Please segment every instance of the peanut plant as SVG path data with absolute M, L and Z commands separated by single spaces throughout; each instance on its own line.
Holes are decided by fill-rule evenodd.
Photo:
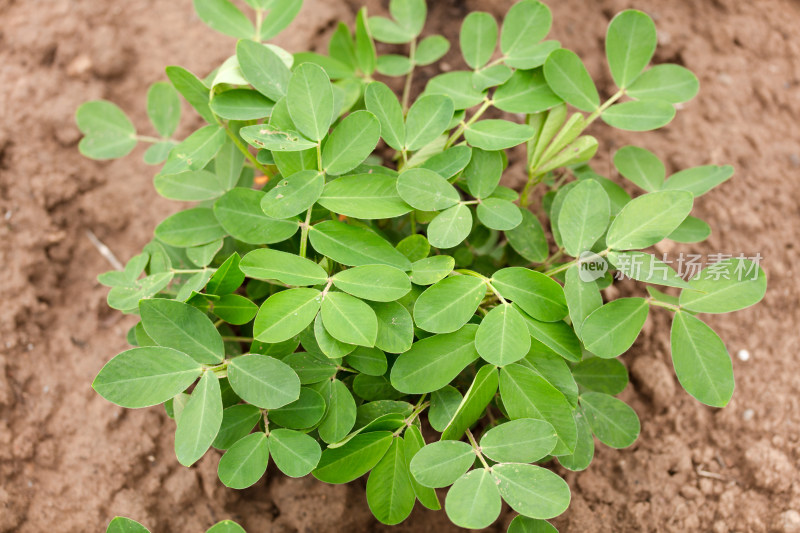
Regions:
M 451 46 L 442 35 L 421 36 L 428 12 L 424 0 L 391 0 L 389 19 L 358 12 L 353 31 L 341 22 L 332 34 L 327 53 L 290 53 L 267 41 L 283 30 L 300 11 L 301 0 L 248 0 L 255 22 L 227 0 L 194 0 L 198 16 L 211 27 L 237 39 L 235 53 L 203 79 L 176 65 L 165 69 L 169 82 L 155 82 L 147 96 L 147 111 L 157 136 L 142 136 L 118 106 L 104 101 L 87 102 L 77 112 L 82 154 L 95 159 L 119 158 L 146 142 L 145 162 L 162 165 L 153 182 L 159 195 L 196 204 L 161 221 L 152 241 L 121 270 L 101 274 L 111 308 L 141 317 L 127 335 L 132 348 L 111 359 L 96 376 L 94 389 L 110 402 L 133 409 L 162 404 L 175 423 L 175 452 L 179 463 L 189 467 L 215 447 L 222 484 L 240 490 L 259 482 L 271 461 L 288 477 L 313 476 L 326 483 L 347 483 L 367 474 L 366 497 L 373 515 L 384 524 L 400 524 L 417 504 L 444 512 L 456 526 L 485 529 L 500 516 L 503 501 L 518 514 L 509 532 L 555 531 L 547 521 L 568 508 L 570 488 L 551 466 L 578 471 L 590 466 L 596 440 L 615 449 L 632 445 L 641 430 L 635 411 L 616 397 L 629 383 L 625 366 L 617 359 L 634 344 L 651 310 L 672 314 L 671 353 L 677 378 L 687 393 L 708 406 L 725 407 L 734 392 L 732 365 L 723 341 L 696 315 L 734 311 L 757 303 L 767 290 L 764 272 L 753 259 L 729 257 L 686 279 L 646 249 L 665 239 L 684 244 L 702 241 L 711 233 L 707 223 L 690 215 L 695 199 L 733 176 L 731 166 L 704 165 L 668 175 L 655 154 L 633 145 L 619 149 L 612 160 L 618 172 L 641 191 L 635 196 L 588 166 L 599 145 L 586 129 L 600 120 L 612 128 L 641 132 L 664 127 L 698 90 L 697 77 L 679 64 L 650 65 L 657 43 L 654 21 L 641 11 L 625 10 L 610 22 L 605 43 L 607 64 L 617 89 L 604 101 L 578 55 L 546 37 L 552 24 L 550 8 L 537 0 L 522 0 L 511 7 L 501 25 L 488 13 L 471 13 L 461 25 L 460 46 L 465 69 L 435 75 L 416 96 L 414 72 L 441 59 Z M 644 283 L 647 293 L 605 302 L 602 293 L 617 272 Z M 180 95 L 207 124 L 181 140 L 173 138 L 181 117 Z M 510 162 L 527 179 L 519 191 L 499 184 Z

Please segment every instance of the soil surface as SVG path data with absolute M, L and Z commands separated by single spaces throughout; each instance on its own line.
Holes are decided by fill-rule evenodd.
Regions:
M 387 529 L 370 518 L 361 483 L 338 487 L 284 477 L 273 471 L 255 487 L 241 492 L 224 489 L 216 478 L 217 453 L 209 453 L 194 469 L 183 468 L 173 458 L 173 424 L 160 408 L 132 411 L 113 406 L 91 391 L 91 379 L 108 359 L 126 347 L 125 334 L 132 320 L 108 309 L 95 275 L 111 268 L 87 237 L 91 231 L 123 261 L 137 253 L 150 237 L 156 223 L 180 207 L 157 196 L 150 181 L 154 170 L 141 162 L 143 147 L 121 162 L 95 163 L 78 155 L 74 110 L 85 99 L 107 98 L 122 106 L 144 134 L 150 134 L 144 105 L 147 86 L 162 78 L 165 65 L 178 64 L 203 75 L 233 52 L 234 40 L 208 31 L 193 13 L 191 0 L 0 0 L 0 289 L 0 532 L 101 531 L 113 515 L 132 516 L 158 532 L 200 532 L 223 517 L 238 520 L 249 532 L 456 531 L 443 514 L 418 509 L 402 526 Z M 634 141 L 659 153 L 671 171 L 695 165 L 734 163 L 736 178 L 696 202 L 695 214 L 709 221 L 715 233 L 704 245 L 661 246 L 664 252 L 762 254 L 770 288 L 763 304 L 728 316 L 706 317 L 726 342 L 733 358 L 738 385 L 731 405 L 722 411 L 699 405 L 678 387 L 668 355 L 668 315 L 654 310 L 638 343 L 623 359 L 633 376 L 622 398 L 632 404 L 642 420 L 642 435 L 633 447 L 620 451 L 599 446 L 595 461 L 586 472 L 565 474 L 574 494 L 570 509 L 554 522 L 562 532 L 800 532 L 800 386 L 798 248 L 800 205 L 800 40 L 796 35 L 800 4 L 791 0 L 560 0 L 551 3 L 556 23 L 551 34 L 583 57 L 602 91 L 611 88 L 602 46 L 606 23 L 615 12 L 632 6 L 643 9 L 655 18 L 661 42 L 654 61 L 683 63 L 699 75 L 701 96 L 685 105 L 669 128 L 640 135 L 621 135 L 600 124 L 593 128 L 602 145 L 595 169 L 617 180 L 608 156 L 621 145 Z M 277 42 L 290 50 L 323 49 L 336 20 L 350 21 L 363 0 L 306 0 L 301 17 Z M 483 9 L 501 16 L 512 2 L 436 0 L 427 29 L 456 38 L 461 19 L 470 10 Z M 371 13 L 386 12 L 387 0 L 369 0 Z M 186 107 L 183 133 L 199 124 Z M 512 515 L 508 512 L 488 531 L 502 531 Z M 450 51 L 447 68 L 460 68 L 457 51 Z M 624 283 L 609 290 L 608 298 L 630 290 Z M 512 166 L 509 183 L 521 172 Z M 749 360 L 736 356 L 747 349 Z

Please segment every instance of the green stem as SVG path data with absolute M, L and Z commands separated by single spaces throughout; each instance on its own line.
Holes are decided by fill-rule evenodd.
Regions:
M 247 159 L 264 175 L 271 177 L 272 173 L 268 169 L 258 162 L 256 158 L 249 150 L 239 139 L 230 128 L 228 124 L 224 123 L 217 115 L 214 115 L 216 121 L 219 126 L 223 128 L 228 136 Z
M 209 271 L 216 271 L 216 268 L 204 268 L 200 269 L 169 269 L 175 274 L 188 274 L 199 273 Z
M 604 111 L 622 97 L 625 93 L 625 89 L 623 88 L 613 95 L 605 102 L 587 117 L 586 121 L 585 126 L 582 131 L 584 130 L 598 118 L 599 118 Z
M 299 252 L 301 257 L 305 258 L 307 253 L 307 247 L 308 235 L 310 228 L 310 224 L 313 206 L 307 210 L 305 220 L 301 227 L 301 235 L 300 248 Z
M 222 340 L 224 341 L 235 342 L 252 342 L 255 340 L 253 337 L 235 336 L 222 336 Z
M 409 101 L 414 71 L 414 65 L 416 49 L 416 37 L 410 42 L 409 59 L 411 61 L 412 67 L 406 77 L 404 87 L 402 98 L 402 104 L 403 114 L 405 115 L 409 108 Z
M 480 450 L 480 447 L 476 441 L 473 435 L 469 429 L 467 429 L 466 433 L 469 441 L 472 446 L 475 453 L 478 457 L 486 470 L 490 470 L 490 467 L 484 458 Z
M 430 402 L 426 402 L 422 403 L 426 395 L 423 395 L 412 413 L 404 420 L 404 424 L 397 430 L 393 434 L 394 438 L 395 437 L 399 436 L 406 428 L 411 426 L 416 419 L 423 411 L 429 407 Z
M 447 141 L 444 147 L 445 150 L 452 146 L 455 141 L 463 134 L 465 130 L 480 118 L 489 108 L 493 104 L 492 100 L 486 97 L 481 106 L 472 116 L 467 122 L 461 122 L 456 130 Z
M 543 273 L 551 277 L 570 268 L 570 267 L 579 263 L 581 259 L 577 258 L 554 269 L 549 270 Z M 610 248 L 600 252 L 597 255 L 604 257 L 610 252 Z
M 255 9 L 256 15 L 255 34 L 253 40 L 257 42 L 261 42 L 261 31 L 263 20 L 263 10 L 257 8 Z
M 660 301 L 651 297 L 646 299 L 648 304 L 657 306 L 665 308 L 674 311 L 672 312 L 677 312 L 681 310 L 681 306 L 672 304 L 665 302 Z
M 173 139 L 165 138 L 160 138 L 151 136 L 141 135 L 136 135 L 136 139 L 139 141 L 152 143 L 156 143 L 168 141 L 173 141 Z

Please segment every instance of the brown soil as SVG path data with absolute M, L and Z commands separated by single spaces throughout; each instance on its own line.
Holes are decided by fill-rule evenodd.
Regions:
M 130 412 L 107 403 L 90 389 L 91 380 L 106 360 L 125 347 L 124 334 L 132 321 L 105 308 L 105 290 L 94 277 L 110 267 L 86 237 L 91 230 L 123 260 L 139 251 L 157 222 L 180 207 L 156 196 L 140 148 L 126 160 L 101 164 L 82 159 L 75 146 L 80 136 L 72 119 L 75 108 L 87 99 L 106 98 L 119 103 L 147 133 L 144 98 L 148 84 L 163 78 L 163 66 L 177 63 L 203 75 L 232 52 L 233 40 L 208 32 L 193 13 L 190 1 L 0 0 L 0 263 L 2 267 L 0 329 L 0 532 L 101 531 L 114 514 L 135 517 L 157 531 L 199 532 L 223 517 L 238 520 L 251 532 L 389 531 L 371 520 L 361 486 L 327 486 L 310 479 L 293 481 L 272 472 L 267 481 L 241 493 L 224 489 L 217 480 L 214 452 L 190 470 L 177 465 L 172 449 L 173 424 L 159 408 Z M 622 397 L 633 405 L 643 421 L 642 436 L 630 450 L 600 449 L 590 470 L 566 476 L 573 490 L 572 506 L 555 524 L 563 531 L 800 532 L 800 380 L 798 348 L 798 258 L 800 139 L 799 38 L 800 4 L 791 0 L 561 0 L 553 3 L 556 37 L 583 56 L 601 88 L 610 86 L 601 41 L 609 16 L 626 7 L 639 7 L 655 17 L 662 41 L 655 60 L 683 63 L 700 75 L 702 92 L 667 129 L 641 135 L 613 135 L 603 125 L 595 128 L 603 149 L 596 168 L 611 175 L 608 154 L 623 143 L 638 142 L 660 153 L 672 170 L 702 164 L 731 162 L 737 166 L 736 178 L 698 201 L 695 213 L 711 222 L 715 232 L 707 244 L 673 247 L 686 252 L 762 253 L 771 283 L 764 303 L 730 316 L 708 317 L 734 354 L 746 348 L 752 357 L 745 362 L 733 357 L 738 387 L 731 405 L 722 411 L 701 406 L 678 388 L 668 357 L 668 316 L 653 311 L 642 339 L 624 359 L 634 377 Z M 278 40 L 289 50 L 323 47 L 336 19 L 350 20 L 362 0 L 306 0 L 301 20 Z M 453 37 L 468 10 L 483 9 L 502 15 L 511 1 L 436 1 L 429 28 Z M 418 510 L 397 531 L 453 531 L 444 514 Z M 384 11 L 386 1 L 370 0 L 371 11 Z M 458 57 L 452 52 L 447 60 L 457 69 Z

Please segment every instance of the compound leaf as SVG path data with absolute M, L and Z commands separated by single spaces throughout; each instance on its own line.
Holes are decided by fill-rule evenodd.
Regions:
M 507 66 L 519 69 L 531 69 L 541 65 L 549 52 L 553 50 L 551 42 L 539 43 L 548 33 L 552 24 L 552 15 L 550 9 L 544 4 L 536 0 L 524 0 L 513 5 L 507 13 L 504 19 L 501 33 L 500 44 Z
M 79 145 L 80 152 L 87 157 L 100 160 L 120 158 L 131 152 L 137 145 L 136 130 L 133 124 L 121 109 L 111 102 L 99 100 L 83 103 L 76 112 L 76 119 L 78 127 L 84 136 Z

